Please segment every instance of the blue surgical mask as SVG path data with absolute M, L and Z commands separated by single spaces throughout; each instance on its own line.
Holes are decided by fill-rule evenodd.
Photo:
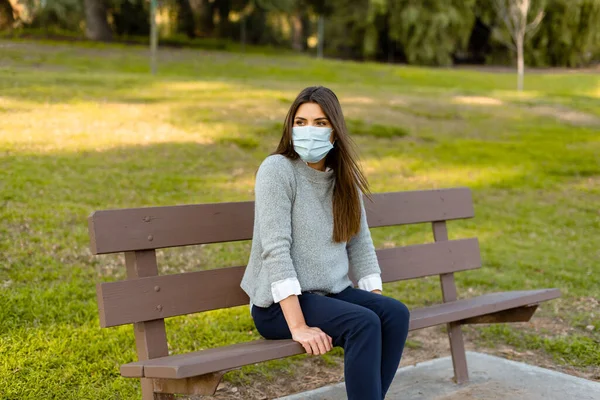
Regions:
M 300 127 L 293 127 L 292 133 L 294 149 L 303 161 L 311 163 L 315 163 L 323 159 L 333 147 L 333 146 L 330 140 L 332 129 L 327 127 L 302 126 Z

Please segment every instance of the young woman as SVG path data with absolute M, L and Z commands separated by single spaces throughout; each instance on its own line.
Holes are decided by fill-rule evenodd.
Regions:
M 275 153 L 264 160 L 256 174 L 254 234 L 250 258 L 241 286 L 250 297 L 252 317 L 260 334 L 267 339 L 292 339 L 302 345 L 308 354 L 323 355 L 337 345 L 344 348 L 346 389 L 349 400 L 379 400 L 384 398 L 398 367 L 409 328 L 409 311 L 403 303 L 382 295 L 382 280 L 363 205 L 362 193 L 369 193 L 368 184 L 358 164 L 338 99 L 332 91 L 324 87 L 309 87 L 302 91 L 292 105 L 287 115 L 282 137 Z M 354 288 L 349 273 L 358 283 L 358 289 Z

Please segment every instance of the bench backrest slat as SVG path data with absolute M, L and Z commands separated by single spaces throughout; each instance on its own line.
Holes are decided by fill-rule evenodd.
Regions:
M 239 286 L 245 267 L 232 267 L 179 274 L 156 276 L 124 281 L 98 284 L 98 299 L 101 325 L 105 327 L 145 321 L 247 304 L 249 299 Z M 382 271 L 383 282 L 390 282 L 478 268 L 481 266 L 478 240 L 473 238 L 377 250 L 377 254 Z
M 235 241 L 251 239 L 254 215 L 254 202 L 239 202 L 125 209 L 96 211 L 88 219 L 92 254 L 101 254 L 182 246 Z M 381 193 L 372 195 L 374 202 L 365 201 L 369 226 L 373 228 L 377 227 L 470 218 L 474 216 L 471 192 L 467 187 L 436 190 Z

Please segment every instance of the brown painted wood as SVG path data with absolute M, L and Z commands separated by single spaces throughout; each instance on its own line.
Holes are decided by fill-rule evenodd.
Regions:
M 560 291 L 557 289 L 539 289 L 541 290 L 517 291 L 503 292 L 487 294 L 469 299 L 463 299 L 431 306 L 411 311 L 410 330 L 415 330 L 446 323 L 457 322 L 470 318 L 496 313 L 502 311 L 540 303 L 560 297 Z
M 225 371 L 221 371 L 190 378 L 180 379 L 153 379 L 154 387 L 154 391 L 157 393 L 168 393 L 194 395 L 210 396 L 214 395 Z
M 105 327 L 158 319 L 247 304 L 250 300 L 239 286 L 244 272 L 244 267 L 226 268 L 180 274 L 149 277 L 141 279 L 97 284 L 97 293 L 101 326 Z M 382 271 L 382 281 L 387 282 L 417 278 L 452 271 L 458 271 L 479 268 L 481 264 L 478 240 L 474 238 L 409 246 L 397 248 L 378 250 L 377 255 Z
M 152 249 L 190 245 L 243 240 L 249 240 L 252 235 L 254 212 L 254 202 L 248 202 L 224 203 L 140 208 L 96 211 L 88 217 L 88 225 L 90 232 L 92 254 L 101 254 L 135 250 Z
M 121 376 L 126 377 L 139 378 L 144 376 L 143 365 L 144 364 L 138 363 L 140 364 L 132 363 L 127 363 L 129 364 L 124 364 L 120 366 L 120 372 Z
M 470 218 L 474 217 L 474 211 L 471 190 L 467 188 L 451 188 L 449 189 L 381 193 L 373 195 L 373 204 L 365 198 L 365 205 L 369 227 L 376 227 L 411 224 L 446 220 L 444 221 L 459 219 Z
M 492 314 L 469 318 L 459 322 L 462 324 L 485 324 L 498 323 L 521 322 L 526 322 L 530 320 L 539 306 L 537 305 L 526 306 L 498 312 Z
M 447 324 L 447 329 L 449 340 L 454 372 L 454 378 L 456 382 L 460 384 L 468 381 L 468 368 L 466 358 L 466 353 L 460 323 L 456 322 L 452 322 Z M 443 302 L 457 301 L 457 292 L 453 273 L 445 273 L 440 275 L 440 281 L 442 292 Z M 432 225 L 435 242 L 448 242 L 447 226 L 445 221 L 435 221 Z
M 161 358 L 144 364 L 144 376 L 151 377 L 177 379 L 201 375 L 208 373 L 230 369 L 263 361 L 287 357 L 293 355 L 302 354 L 304 350 L 301 345 L 291 340 L 259 340 L 251 342 L 243 343 L 191 353 Z
M 303 347 L 292 340 L 258 340 L 233 345 L 132 363 L 122 366 L 121 371 L 123 376 L 130 377 L 140 377 L 136 372 L 142 368 L 144 376 L 154 378 L 181 379 L 233 368 L 255 363 L 304 353 Z M 483 315 L 496 314 L 505 310 L 516 309 L 560 297 L 560 291 L 556 289 L 544 289 L 540 290 L 505 292 L 488 294 L 469 299 L 464 299 L 413 310 L 411 312 L 410 331 L 438 325 L 455 321 L 462 321 Z
M 106 327 L 170 317 L 211 310 L 220 308 L 237 306 L 249 303 L 249 298 L 239 285 L 246 267 L 233 267 L 219 269 L 178 274 L 166 275 L 140 279 L 133 281 L 123 281 L 98 284 L 98 295 L 103 305 L 100 309 L 101 326 Z
M 89 216 L 88 223 L 92 254 L 100 254 L 200 244 L 246 240 L 251 240 L 254 214 L 254 202 L 239 202 L 237 203 L 220 203 L 96 211 Z M 365 201 L 369 225 L 375 227 L 467 218 L 471 218 L 474 214 L 471 193 L 468 188 L 454 188 L 450 189 L 373 194 L 373 202 Z
M 163 357 L 168 355 L 168 348 L 164 320 L 162 319 L 157 319 L 152 321 L 135 323 L 133 327 L 136 344 L 137 356 L 141 361 L 159 357 Z M 128 279 L 133 279 L 153 276 L 158 274 L 156 258 L 156 254 L 154 250 L 144 250 L 146 251 L 126 252 L 125 257 Z M 141 378 L 142 400 L 174 400 L 173 395 L 159 394 L 154 393 L 153 381 L 149 379 Z
M 376 250 L 378 261 L 382 271 L 382 279 L 384 283 L 418 278 L 450 272 L 455 272 L 480 268 L 481 264 L 479 245 L 477 237 L 450 241 L 415 245 Z

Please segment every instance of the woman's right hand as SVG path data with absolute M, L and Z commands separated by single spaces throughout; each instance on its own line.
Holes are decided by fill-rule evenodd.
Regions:
M 302 327 L 291 330 L 293 340 L 301 344 L 308 354 L 317 355 L 325 354 L 333 348 L 332 338 L 317 327 L 304 326 Z

